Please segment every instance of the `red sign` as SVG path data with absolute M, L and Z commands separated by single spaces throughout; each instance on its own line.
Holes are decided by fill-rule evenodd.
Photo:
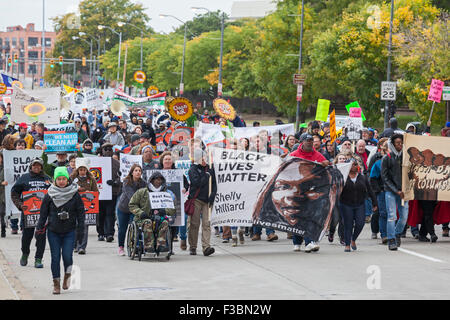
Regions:
M 47 190 L 35 190 L 33 191 L 26 191 L 22 193 L 23 203 L 22 208 L 24 215 L 25 220 L 24 223 L 26 228 L 30 228 L 36 226 L 38 222 L 40 214 L 40 209 L 44 198 L 47 193 Z
M 436 79 L 432 79 L 432 83 L 431 83 L 429 95 L 427 99 L 438 103 L 440 103 L 444 85 L 444 82 Z

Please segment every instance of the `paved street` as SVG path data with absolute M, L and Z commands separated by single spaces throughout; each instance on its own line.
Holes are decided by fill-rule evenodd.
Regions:
M 179 242 L 174 243 L 176 254 L 167 262 L 165 258 L 134 261 L 117 255 L 117 239 L 112 243 L 98 242 L 95 231 L 91 226 L 86 256 L 74 255 L 74 263 L 81 269 L 81 289 L 64 292 L 59 296 L 52 295 L 52 285 L 50 267 L 50 251 L 48 245 L 44 257 L 44 269 L 35 269 L 33 265 L 34 259 L 30 259 L 27 267 L 19 266 L 20 252 L 20 236 L 7 235 L 7 239 L 0 239 L 2 274 L 0 278 L 0 299 L 123 299 L 263 299 L 441 299 L 450 299 L 446 283 L 450 280 L 450 239 L 441 237 L 440 225 L 436 228 L 439 239 L 436 244 L 420 243 L 411 238 L 409 231 L 406 239 L 402 239 L 402 251 L 391 252 L 377 240 L 370 240 L 370 227 L 367 223 L 359 240 L 357 252 L 346 253 L 336 241 L 331 245 L 325 238 L 318 253 L 293 252 L 291 241 L 286 239 L 286 233 L 277 232 L 281 240 L 271 243 L 262 236 L 263 241 L 253 242 L 246 238 L 246 243 L 235 248 L 228 244 L 222 244 L 221 239 L 213 237 L 212 241 L 217 252 L 208 258 L 202 255 L 190 256 L 188 252 L 179 250 Z M 368 289 L 367 280 L 374 273 L 368 274 L 366 269 L 379 267 L 381 289 Z M 368 281 L 372 288 L 377 286 L 377 281 Z M 35 249 L 33 240 L 32 255 Z

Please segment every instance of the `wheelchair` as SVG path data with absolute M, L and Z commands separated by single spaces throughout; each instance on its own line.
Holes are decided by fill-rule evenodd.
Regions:
M 153 257 L 158 257 L 162 253 L 166 254 L 165 258 L 169 261 L 172 254 L 173 256 L 173 239 L 170 226 L 172 225 L 175 220 L 175 216 L 168 216 L 169 227 L 166 234 L 166 246 L 157 251 L 156 248 L 156 240 L 154 244 L 154 247 L 146 250 L 144 245 L 145 241 L 142 226 L 134 221 L 128 225 L 126 242 L 127 248 L 127 253 L 129 258 L 133 260 L 137 257 L 139 261 L 147 255 L 153 254 Z M 160 230 L 157 227 L 156 230 Z

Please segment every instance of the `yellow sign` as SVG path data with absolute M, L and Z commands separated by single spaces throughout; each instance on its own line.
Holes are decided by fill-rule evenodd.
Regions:
M 11 83 L 13 87 L 16 86 L 17 86 L 22 89 L 23 89 L 23 85 L 20 81 L 14 80 L 16 81 L 12 81 Z
M 180 98 L 175 98 L 170 101 L 167 106 L 169 114 L 176 120 L 179 121 L 185 121 L 192 116 L 193 112 L 193 105 L 191 101 L 185 98 L 184 98 L 178 97 Z
M 24 108 L 25 115 L 26 114 L 32 117 L 36 117 L 46 112 L 46 107 L 43 105 L 39 103 L 32 103 L 28 105 Z
M 213 105 L 215 110 L 218 115 L 226 120 L 233 121 L 236 117 L 236 112 L 232 105 L 225 100 L 220 98 L 218 98 L 213 101 Z
M 147 96 L 150 96 L 155 95 L 159 93 L 159 89 L 155 86 L 150 86 L 147 90 Z
M 3 83 L 0 83 L 0 94 L 4 94 L 7 90 L 7 86 Z
M 335 110 L 333 108 L 333 110 L 330 115 L 329 119 L 330 123 L 330 132 L 331 144 L 333 144 L 337 137 L 336 128 Z
M 142 84 L 144 83 L 146 79 L 146 75 L 145 72 L 141 71 L 136 71 L 134 74 L 134 80 L 139 83 Z

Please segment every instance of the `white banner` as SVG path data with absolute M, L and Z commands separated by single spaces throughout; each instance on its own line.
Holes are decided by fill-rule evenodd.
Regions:
M 5 193 L 6 215 L 13 214 L 13 217 L 17 217 L 20 212 L 13 203 L 11 199 L 11 190 L 14 185 L 19 178 L 23 175 L 29 172 L 29 166 L 32 160 L 36 158 L 40 158 L 42 155 L 42 150 L 3 150 L 4 164 L 4 172 L 5 180 L 8 184 L 5 188 Z
M 112 200 L 112 186 L 108 185 L 107 182 L 108 180 L 112 180 L 112 159 L 109 157 L 90 157 L 90 171 L 93 175 L 97 182 L 98 187 L 99 191 L 99 200 Z
M 123 181 L 129 173 L 131 168 L 134 164 L 138 164 L 142 167 L 142 155 L 135 155 L 121 154 L 120 157 L 120 163 L 121 179 L 122 183 Z
M 31 91 L 27 91 L 16 87 L 12 96 L 11 121 L 18 123 L 24 122 L 30 124 L 36 121 L 46 124 L 60 124 L 60 107 L 61 101 L 60 90 L 59 88 L 39 89 Z
M 217 188 L 217 192 L 211 216 L 211 226 L 251 226 L 253 207 L 257 201 L 258 197 L 258 193 L 263 187 L 272 177 L 281 162 L 279 157 L 260 153 L 226 149 L 215 148 L 213 156 Z
M 99 93 L 97 89 L 91 88 L 93 89 L 85 89 L 85 95 L 86 105 L 88 109 L 88 110 L 99 109 L 101 106 L 102 108 L 103 103 L 99 96 Z
M 294 135 L 295 133 L 294 124 L 285 124 L 283 125 L 270 126 L 250 127 L 238 127 L 234 128 L 234 137 L 238 139 L 243 138 L 249 138 L 258 134 L 262 130 L 268 130 L 268 136 L 271 137 L 277 132 L 281 132 L 284 140 L 289 135 Z

